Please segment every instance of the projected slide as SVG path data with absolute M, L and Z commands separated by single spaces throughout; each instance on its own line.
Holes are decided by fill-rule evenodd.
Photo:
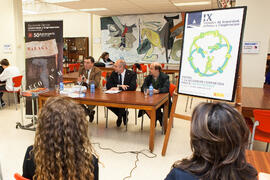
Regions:
M 245 6 L 240 8 L 236 8 L 186 13 L 182 53 L 180 65 L 178 93 L 182 94 L 229 101 L 233 101 L 236 84 L 236 78 L 238 70 L 239 56 L 241 44 L 241 39 L 246 11 Z

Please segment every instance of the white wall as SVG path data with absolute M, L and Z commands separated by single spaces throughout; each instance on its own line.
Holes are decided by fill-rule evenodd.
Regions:
M 247 6 L 247 15 L 245 28 L 243 41 L 260 41 L 260 54 L 243 54 L 242 59 L 243 60 L 242 73 L 243 87 L 263 87 L 265 79 L 265 71 L 267 55 L 269 47 L 269 36 L 270 24 L 268 20 L 270 16 L 269 8 L 270 6 L 270 0 L 262 0 L 258 1 L 250 0 L 237 0 L 236 3 L 237 6 Z
M 5 58 L 9 60 L 10 64 L 13 65 L 18 66 L 22 73 L 24 69 L 24 42 L 22 30 L 23 25 L 22 20 L 22 8 L 21 1 L 15 0 L 0 0 L 1 8 L 0 6 L 1 13 L 0 17 L 0 21 L 2 24 L 0 30 L 0 59 L 1 59 Z M 8 53 L 3 52 L 3 46 L 6 45 L 11 45 L 12 52 Z
M 89 55 L 91 55 L 91 15 L 87 13 L 77 12 L 68 12 L 64 13 L 47 14 L 33 15 L 27 15 L 23 16 L 23 20 L 24 22 L 31 21 L 40 21 L 59 20 L 63 20 L 63 36 L 66 37 L 88 37 L 89 39 Z

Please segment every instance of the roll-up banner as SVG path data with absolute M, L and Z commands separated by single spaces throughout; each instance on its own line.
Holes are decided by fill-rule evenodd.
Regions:
M 26 63 L 26 90 L 30 90 L 38 88 L 43 88 L 54 89 L 56 84 L 58 84 L 60 79 L 62 76 L 62 69 L 63 65 L 62 61 L 63 57 L 63 21 L 37 21 L 33 22 L 25 22 L 25 39 L 26 47 L 25 51 Z M 28 98 L 26 108 L 26 114 L 32 114 L 31 102 Z

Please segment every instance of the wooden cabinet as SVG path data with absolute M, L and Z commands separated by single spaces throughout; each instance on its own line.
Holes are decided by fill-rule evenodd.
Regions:
M 88 56 L 89 56 L 89 50 L 88 37 L 78 37 L 74 38 L 64 38 L 64 45 L 63 52 L 64 60 L 64 64 L 82 62 L 85 57 Z
M 64 38 L 63 57 L 64 61 L 63 62 L 63 72 L 64 74 L 68 72 L 74 71 L 75 70 L 70 70 L 69 67 L 76 64 L 81 63 L 85 57 L 89 56 L 89 44 L 88 37 L 68 37 Z

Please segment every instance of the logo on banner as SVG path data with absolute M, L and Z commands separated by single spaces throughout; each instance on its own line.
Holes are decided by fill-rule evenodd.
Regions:
M 202 18 L 202 12 L 199 12 L 195 13 L 189 14 L 188 18 L 188 22 L 187 27 L 188 28 L 200 27 Z
M 32 33 L 28 33 L 28 38 L 32 38 L 33 36 L 33 34 Z
M 204 22 L 211 22 L 212 20 L 212 13 L 208 13 L 210 14 L 204 14 Z

